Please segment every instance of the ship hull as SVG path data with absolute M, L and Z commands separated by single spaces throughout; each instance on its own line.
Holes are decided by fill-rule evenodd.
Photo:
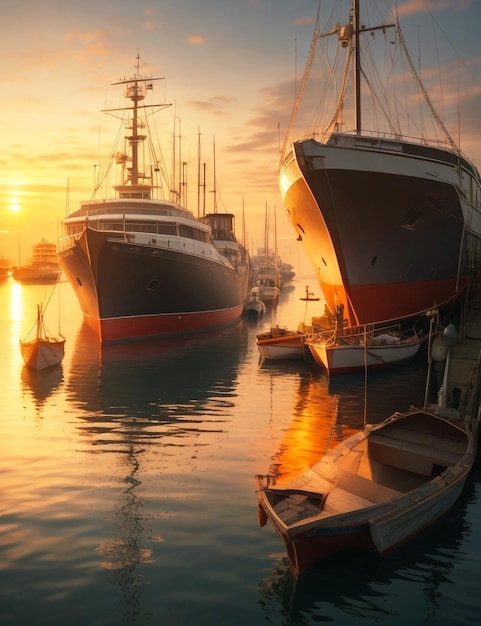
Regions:
M 296 144 L 281 168 L 279 186 L 291 221 L 306 249 L 314 268 L 328 305 L 333 312 L 342 304 L 350 325 L 405 318 L 455 300 L 466 286 L 469 265 L 473 266 L 480 254 L 480 233 L 479 214 L 460 195 L 454 181 L 455 165 L 436 158 L 423 159 L 418 155 L 338 147 L 310 140 Z
M 235 324 L 241 319 L 248 290 L 248 276 L 237 272 L 231 267 L 209 258 L 173 249 L 129 242 L 86 227 L 79 236 L 59 253 L 61 267 L 74 289 L 81 307 L 85 321 L 98 335 L 102 342 L 118 341 L 151 337 L 166 337 L 215 329 Z

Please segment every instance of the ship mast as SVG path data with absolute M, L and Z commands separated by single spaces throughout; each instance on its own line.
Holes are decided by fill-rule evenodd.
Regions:
M 354 71 L 355 93 L 355 126 L 356 134 L 361 134 L 362 130 L 362 113 L 361 90 L 361 77 L 362 73 L 360 47 L 360 34 L 366 32 L 370 34 L 377 30 L 384 30 L 387 28 L 394 28 L 397 24 L 388 24 L 372 27 L 367 27 L 361 26 L 360 19 L 360 0 L 353 0 L 351 21 L 353 22 L 354 48 Z
M 354 70 L 355 78 L 355 124 L 356 134 L 360 134 L 362 129 L 361 118 L 361 77 L 360 56 L 359 33 L 360 29 L 359 8 L 359 0 L 354 0 L 354 31 L 355 53 L 355 66 Z
M 147 135 L 138 132 L 146 125 L 139 118 L 139 109 L 154 108 L 158 110 L 172 105 L 166 103 L 162 104 L 143 105 L 139 104 L 145 99 L 147 90 L 153 89 L 153 81 L 163 80 L 163 77 L 149 77 L 140 75 L 140 58 L 138 52 L 134 75 L 127 79 L 121 79 L 111 85 L 125 85 L 124 96 L 132 102 L 134 106 L 115 109 L 104 110 L 103 112 L 110 113 L 121 111 L 131 111 L 132 118 L 127 122 L 126 127 L 130 132 L 125 138 L 129 145 L 130 154 L 116 154 L 117 163 L 122 165 L 123 170 L 127 169 L 127 177 L 123 177 L 122 183 L 113 187 L 121 198 L 151 198 L 153 186 L 152 173 L 141 172 L 139 166 L 139 146 L 147 139 Z M 126 167 L 127 161 L 130 161 L 130 166 Z M 146 179 L 150 179 L 148 184 L 144 183 Z

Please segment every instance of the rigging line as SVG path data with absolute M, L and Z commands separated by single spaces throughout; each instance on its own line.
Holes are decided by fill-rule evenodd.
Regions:
M 429 8 L 429 4 L 424 0 L 423 2 L 426 11 L 430 16 L 433 22 L 445 38 L 447 42 L 450 46 L 465 69 L 470 75 L 473 81 L 481 88 L 481 83 L 478 76 L 474 74 L 470 71 L 469 67 L 463 59 L 462 55 L 458 51 L 445 32 Z
M 411 70 L 418 86 L 434 118 L 442 130 L 453 151 L 460 152 L 456 144 L 450 135 L 446 127 L 436 111 L 422 82 L 415 68 L 408 50 L 401 28 L 399 26 L 398 31 L 399 38 Z
M 284 142 L 280 156 L 280 160 L 282 161 L 286 152 L 286 150 L 291 132 L 297 117 L 298 110 L 300 105 L 310 71 L 313 59 L 317 40 L 320 35 L 319 32 L 320 2 L 319 4 L 315 24 L 313 38 L 312 38 L 307 61 L 304 71 L 301 83 L 293 109 L 285 137 Z

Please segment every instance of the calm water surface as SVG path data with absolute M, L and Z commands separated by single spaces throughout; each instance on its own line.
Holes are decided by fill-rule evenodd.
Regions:
M 298 625 L 318 623 L 400 625 L 478 624 L 481 611 L 481 533 L 478 527 L 481 517 L 480 472 L 477 466 L 456 509 L 429 534 L 383 561 L 373 555 L 353 554 L 334 557 L 296 584 L 289 573 L 283 545 L 270 526 L 258 528 L 254 474 L 272 471 L 291 473 L 313 460 L 329 446 L 363 424 L 365 406 L 371 422 L 423 401 L 425 361 L 423 354 L 408 367 L 369 376 L 366 396 L 362 374 L 330 383 L 312 362 L 260 364 L 254 335 L 274 323 L 294 327 L 306 318 L 306 304 L 300 301 L 307 282 L 300 279 L 282 293 L 281 304 L 262 321 L 245 320 L 229 330 L 181 340 L 145 342 L 100 348 L 94 336 L 82 323 L 78 306 L 68 283 L 53 295 L 47 310 L 47 323 L 51 331 L 61 330 L 67 338 L 65 358 L 61 368 L 35 376 L 23 368 L 18 342 L 32 327 L 37 302 L 48 299 L 51 289 L 44 286 L 23 286 L 10 282 L 0 286 L 0 384 L 1 398 L 0 443 L 1 500 L 0 535 L 0 623 L 4 626 L 27 624 L 57 626 L 250 624 Z M 308 304 L 307 319 L 322 312 L 322 304 Z

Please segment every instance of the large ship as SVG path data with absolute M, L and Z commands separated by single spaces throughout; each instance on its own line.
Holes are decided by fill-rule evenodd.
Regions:
M 12 268 L 11 273 L 15 281 L 26 284 L 50 284 L 55 283 L 60 279 L 61 273 L 61 269 L 57 257 L 57 248 L 55 243 L 49 242 L 43 237 L 42 240 L 33 246 L 32 255 L 28 260 L 26 265 Z
M 136 71 L 131 77 L 112 84 L 123 86 L 125 97 L 132 102 L 128 107 L 105 112 L 121 116 L 128 133 L 125 139 L 126 150 L 115 154 L 114 160 L 121 170 L 120 182 L 113 186 L 113 197 L 87 200 L 80 203 L 80 208 L 63 220 L 63 235 L 59 243 L 59 257 L 60 263 L 77 296 L 86 322 L 98 335 L 101 342 L 118 341 L 151 337 L 166 337 L 216 329 L 234 324 L 241 319 L 250 289 L 250 261 L 247 249 L 236 240 L 234 217 L 231 213 L 218 213 L 196 217 L 181 204 L 181 196 L 162 168 L 163 159 L 155 153 L 153 137 L 147 131 L 152 124 L 150 117 L 170 104 L 147 104 L 146 96 L 158 79 L 140 74 L 140 63 L 137 57 Z
M 322 25 L 319 11 L 305 70 L 285 140 L 280 163 L 279 188 L 291 222 L 313 265 L 328 306 L 333 314 L 342 313 L 345 323 L 355 325 L 414 317 L 434 306 L 451 305 L 465 289 L 473 269 L 480 265 L 481 241 L 481 199 L 480 176 L 474 164 L 463 155 L 436 111 L 409 53 L 395 12 L 389 22 L 379 25 L 371 23 L 372 17 L 360 15 L 360 5 L 372 9 L 375 2 L 363 3 L 356 0 L 347 7 L 345 2 L 335 2 L 336 8 L 347 9 L 342 22 L 333 13 Z M 409 93 L 394 72 L 403 58 L 404 75 L 408 74 L 415 89 Z M 311 87 L 317 81 L 317 98 L 324 98 L 309 121 L 305 110 L 313 103 Z M 323 50 L 325 86 L 319 90 L 319 71 L 312 70 L 320 57 L 319 48 Z M 337 81 L 336 97 L 327 117 L 328 101 L 335 88 L 330 79 Z M 386 43 L 389 53 L 383 57 L 378 49 Z M 400 112 L 404 101 L 408 106 L 406 113 Z

